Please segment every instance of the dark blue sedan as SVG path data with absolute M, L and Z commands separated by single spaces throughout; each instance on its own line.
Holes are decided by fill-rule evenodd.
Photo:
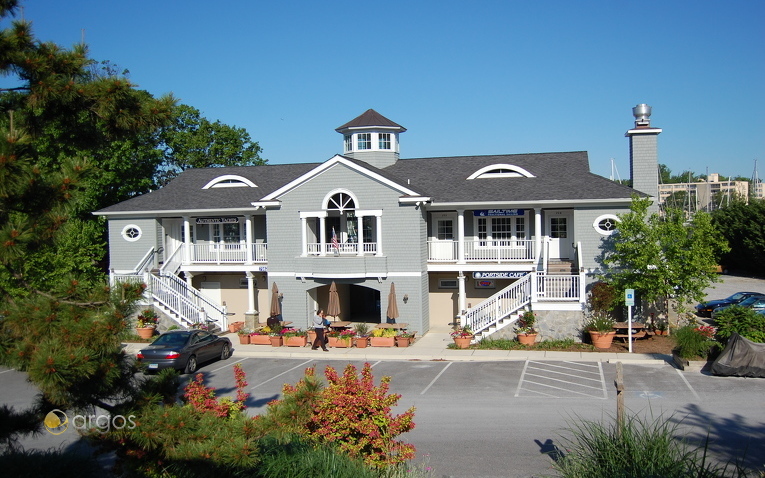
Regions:
M 697 305 L 696 307 L 697 315 L 701 317 L 711 317 L 711 314 L 714 309 L 721 307 L 737 304 L 750 297 L 755 296 L 761 296 L 765 295 L 761 292 L 738 292 L 724 299 L 708 301 Z
M 223 360 L 227 359 L 231 354 L 232 347 L 229 338 L 221 337 L 203 330 L 173 330 L 161 335 L 147 347 L 140 350 L 136 357 L 140 364 L 144 364 L 147 371 L 156 371 L 168 368 L 173 368 L 189 374 L 196 372 L 199 364 L 219 358 Z

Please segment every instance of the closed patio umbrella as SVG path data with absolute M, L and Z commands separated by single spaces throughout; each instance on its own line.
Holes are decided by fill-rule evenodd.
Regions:
M 328 307 L 327 308 L 326 314 L 332 316 L 336 319 L 341 313 L 340 306 L 339 296 L 337 290 L 335 282 L 333 281 L 330 286 Z
M 391 283 L 390 291 L 388 297 L 388 305 L 386 313 L 387 318 L 389 323 L 395 323 L 395 319 L 399 317 L 399 313 L 397 305 L 395 286 L 395 283 Z
M 279 302 L 279 291 L 276 283 L 274 282 L 272 285 L 272 293 L 270 307 L 270 316 L 277 317 L 281 315 L 281 310 Z

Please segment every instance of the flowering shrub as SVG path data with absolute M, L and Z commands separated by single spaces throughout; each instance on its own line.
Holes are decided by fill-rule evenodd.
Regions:
M 470 337 L 474 336 L 474 334 L 471 329 L 468 325 L 466 325 L 454 331 L 450 334 L 452 338 Z
M 524 312 L 518 320 L 514 331 L 518 334 L 532 334 L 537 332 L 534 327 L 536 320 L 536 314 L 529 310 Z
M 271 328 L 267 326 L 261 328 L 251 332 L 250 333 L 251 336 L 266 335 L 270 335 L 271 331 Z
M 284 328 L 286 329 L 282 329 L 282 331 L 281 336 L 282 334 L 285 338 L 298 337 L 305 337 L 307 336 L 307 332 L 302 330 L 298 328 Z
M 203 382 L 203 374 L 199 373 L 184 389 L 184 397 L 189 406 L 200 412 L 210 412 L 219 417 L 230 417 L 244 409 L 244 403 L 249 395 L 244 390 L 248 384 L 246 380 L 246 375 L 239 363 L 234 366 L 234 374 L 236 382 L 237 393 L 235 401 L 227 397 L 218 399 L 215 395 L 215 388 L 205 386 Z
M 682 359 L 690 359 L 696 357 L 700 357 L 705 358 L 716 343 L 713 338 L 715 331 L 714 327 L 704 326 L 698 326 L 694 324 L 688 324 L 677 329 L 674 334 L 674 338 L 676 345 L 675 351 Z
M 415 337 L 416 332 L 411 332 L 399 331 L 396 336 L 397 337 L 411 339 Z
M 716 328 L 712 326 L 708 326 L 704 325 L 706 326 L 700 326 L 696 328 L 697 333 L 709 339 L 713 339 L 716 333 Z
M 396 329 L 384 328 L 373 329 L 372 336 L 375 337 L 395 337 L 396 335 Z
M 275 326 L 273 327 L 272 327 L 269 333 L 269 336 L 282 336 L 284 330 L 288 330 L 289 329 L 279 328 L 277 327 L 279 326 Z
M 137 317 L 137 327 L 141 328 L 150 327 L 156 327 L 158 320 L 158 316 L 156 312 L 151 308 L 147 308 L 140 312 L 140 313 Z

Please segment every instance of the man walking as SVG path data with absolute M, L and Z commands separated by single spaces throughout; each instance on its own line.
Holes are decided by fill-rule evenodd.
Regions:
M 313 319 L 313 324 L 314 330 L 316 334 L 316 338 L 312 346 L 312 350 L 316 350 L 318 347 L 320 345 L 324 351 L 329 351 L 326 347 L 325 329 L 326 319 L 326 315 L 323 310 L 319 310 L 315 315 Z

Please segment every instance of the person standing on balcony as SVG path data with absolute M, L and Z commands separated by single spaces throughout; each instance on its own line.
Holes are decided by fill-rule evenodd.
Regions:
M 312 345 L 312 350 L 316 350 L 318 348 L 319 344 L 325 352 L 329 350 L 326 348 L 325 327 L 328 322 L 326 318 L 326 315 L 323 310 L 319 310 L 319 312 L 315 314 L 313 320 L 313 324 L 314 330 L 316 334 L 316 338 Z

